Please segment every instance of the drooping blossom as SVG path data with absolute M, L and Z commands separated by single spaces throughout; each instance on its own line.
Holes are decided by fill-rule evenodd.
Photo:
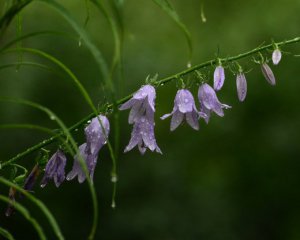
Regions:
M 154 126 L 155 124 L 153 119 L 149 120 L 146 116 L 142 116 L 137 123 L 136 121 L 135 123 L 131 134 L 131 138 L 129 143 L 123 152 L 127 152 L 131 150 L 136 146 L 138 146 L 140 153 L 143 154 L 146 152 L 147 148 L 151 150 L 153 153 L 154 149 L 157 152 L 162 154 L 162 153 L 156 142 L 155 136 L 154 133 Z
M 214 89 L 217 91 L 219 91 L 222 87 L 224 83 L 225 79 L 225 75 L 224 68 L 220 65 L 218 66 L 217 66 L 214 72 Z
M 171 116 L 172 116 L 170 128 L 171 131 L 175 130 L 182 122 L 185 116 L 186 121 L 193 129 L 197 130 L 199 129 L 199 125 L 198 121 L 199 117 L 201 117 L 205 118 L 206 116 L 204 113 L 200 112 L 196 109 L 195 102 L 193 96 L 190 91 L 185 89 L 180 89 L 182 90 L 178 90 L 174 101 L 174 105 L 173 110 L 171 113 L 163 115 L 161 118 L 163 120 Z
M 30 191 L 32 190 L 37 179 L 41 172 L 41 169 L 39 165 L 37 163 L 33 168 L 32 170 L 25 180 L 23 187 L 24 190 Z M 21 196 L 23 196 L 22 193 Z
M 83 160 L 87 167 L 87 169 L 91 179 L 93 179 L 94 172 L 97 162 L 98 155 L 95 155 L 87 154 L 86 148 L 87 150 L 87 144 L 85 143 L 79 146 L 79 154 L 76 154 L 74 158 L 74 161 L 72 169 L 68 174 L 66 178 L 69 181 L 73 179 L 77 176 L 78 178 L 78 182 L 81 183 L 86 179 L 86 176 L 84 172 L 80 162 L 80 158 Z
M 68 181 L 74 179 L 77 175 L 79 183 L 82 183 L 86 178 L 86 176 L 81 165 L 80 160 L 83 160 L 87 167 L 88 172 L 90 176 L 91 180 L 93 180 L 94 171 L 97 163 L 98 155 L 100 150 L 107 142 L 108 137 L 110 130 L 110 125 L 108 120 L 104 115 L 100 115 L 97 117 L 93 118 L 89 125 L 85 129 L 86 142 L 79 146 L 79 153 L 75 155 L 74 160 L 73 166 L 72 170 L 68 174 L 66 178 Z
M 208 123 L 210 116 L 211 111 L 215 112 L 217 115 L 223 117 L 224 113 L 223 108 L 227 109 L 232 107 L 231 106 L 224 104 L 221 103 L 218 99 L 216 93 L 212 87 L 206 83 L 203 83 L 199 88 L 198 93 L 198 97 L 200 104 L 200 108 L 201 112 L 205 113 L 207 116 L 205 119 L 207 123 Z
M 128 120 L 129 124 L 133 124 L 135 122 L 139 121 L 142 116 L 146 116 L 147 118 L 151 120 L 153 118 L 155 110 L 155 102 L 156 94 L 155 89 L 153 86 L 149 85 L 144 85 L 146 86 L 143 86 L 134 94 L 132 98 L 123 104 L 118 108 L 121 110 L 125 110 L 131 108 L 131 109 Z
M 263 63 L 262 65 L 261 63 L 261 69 L 264 76 L 268 83 L 273 86 L 277 84 L 276 83 L 275 77 L 271 69 L 267 63 Z
M 272 54 L 272 61 L 274 65 L 276 65 L 280 62 L 282 55 L 281 51 L 277 48 L 277 49 L 274 50 Z
M 108 120 L 106 116 L 100 115 L 99 116 L 92 119 L 90 123 L 85 129 L 85 134 L 86 138 L 87 148 L 86 150 L 88 154 L 90 154 L 94 155 L 99 152 L 103 145 L 107 142 L 107 138 L 110 131 L 110 125 Z
M 237 92 L 239 101 L 243 102 L 245 100 L 247 93 L 247 82 L 245 76 L 246 75 L 242 72 L 241 72 L 237 74 L 236 80 Z
M 45 168 L 45 173 L 43 178 L 41 182 L 41 187 L 45 187 L 48 184 L 49 180 L 53 179 L 56 186 L 57 187 L 59 187 L 64 180 L 65 178 L 65 168 L 67 159 L 64 153 L 59 149 L 56 153 L 54 153 L 47 163 L 46 167 Z

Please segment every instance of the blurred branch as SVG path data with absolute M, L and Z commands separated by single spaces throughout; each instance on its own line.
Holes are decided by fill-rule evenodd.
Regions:
M 219 63 L 232 62 L 240 59 L 245 58 L 264 51 L 269 50 L 274 48 L 274 43 L 262 46 L 241 54 L 235 56 L 224 58 L 210 60 L 205 62 L 186 69 L 178 73 L 174 74 L 170 76 L 156 81 L 152 83 L 155 87 L 159 87 L 165 85 L 165 84 L 194 72 L 194 71 Z M 15 162 L 20 159 L 52 143 L 65 134 L 62 132 L 56 135 L 41 142 L 29 148 L 23 152 L 10 159 L 7 161 L 0 164 L 0 169 L 10 164 Z M 91 119 L 96 116 L 95 112 L 90 114 L 76 123 L 67 130 L 71 132 L 79 128 L 85 124 Z M 278 47 L 287 45 L 291 44 L 300 43 L 300 37 L 292 39 L 280 42 L 275 43 Z M 109 104 L 102 106 L 98 112 L 108 112 L 108 111 L 112 112 L 114 108 L 114 104 Z M 133 93 L 117 101 L 117 104 L 120 105 L 128 100 L 132 97 Z

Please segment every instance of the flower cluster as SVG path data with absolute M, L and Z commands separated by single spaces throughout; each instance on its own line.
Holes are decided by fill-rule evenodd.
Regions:
M 188 89 L 179 89 L 175 96 L 173 109 L 171 113 L 166 114 L 161 117 L 162 120 L 171 117 L 170 131 L 173 131 L 184 122 L 188 124 L 195 130 L 199 130 L 199 121 L 202 117 L 208 124 L 212 112 L 223 118 L 225 109 L 231 108 L 231 106 L 221 103 L 217 96 L 216 91 L 220 91 L 224 84 L 225 80 L 225 70 L 220 61 L 219 64 L 215 69 L 213 87 L 206 83 L 200 84 L 198 91 L 198 97 L 199 111 L 196 105 L 193 95 Z M 162 154 L 160 149 L 157 144 L 154 131 L 155 125 L 154 117 L 155 113 L 155 105 L 156 93 L 155 89 L 152 85 L 148 84 L 143 86 L 127 101 L 120 106 L 118 110 L 125 110 L 130 109 L 128 121 L 133 127 L 130 140 L 124 151 L 128 152 L 137 146 L 141 154 L 145 153 L 147 149 L 153 152 L 155 151 Z M 100 115 L 97 117 L 93 118 L 84 131 L 85 132 L 86 142 L 80 145 L 78 153 L 75 156 L 72 170 L 67 174 L 66 179 L 71 180 L 77 177 L 80 184 L 86 179 L 86 174 L 83 168 L 83 164 L 86 163 L 86 169 L 91 179 L 93 179 L 93 177 L 100 149 L 107 143 L 108 137 L 110 130 L 110 125 L 106 116 Z M 58 188 L 65 179 L 65 168 L 67 159 L 62 150 L 58 150 L 49 160 L 45 168 L 45 174 L 41 182 L 43 188 L 52 178 Z M 239 71 L 236 75 L 236 85 L 238 98 L 241 102 L 245 100 L 247 93 L 247 83 L 245 74 L 239 65 Z M 260 63 L 262 72 L 268 83 L 272 85 L 276 84 L 275 78 L 273 73 L 266 61 L 262 60 Z M 272 54 L 273 65 L 277 65 L 281 59 L 281 52 L 277 47 Z M 31 189 L 36 175 L 37 174 L 31 173 L 28 178 L 25 185 L 27 189 Z
M 75 156 L 72 170 L 68 174 L 66 178 L 67 180 L 71 180 L 78 176 L 78 182 L 81 183 L 86 179 L 86 175 L 83 169 L 83 164 L 86 164 L 87 169 L 92 181 L 97 161 L 99 152 L 102 147 L 106 144 L 108 137 L 110 129 L 110 125 L 108 120 L 106 116 L 100 115 L 91 120 L 91 121 L 85 129 L 86 142 L 79 146 L 79 151 Z M 53 179 L 58 188 L 65 179 L 65 168 L 67 159 L 64 153 L 59 149 L 49 160 L 45 168 L 45 173 L 43 178 L 41 182 L 41 187 L 45 187 L 49 181 L 49 180 Z

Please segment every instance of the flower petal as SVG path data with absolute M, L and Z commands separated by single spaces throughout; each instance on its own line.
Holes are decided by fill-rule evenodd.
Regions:
M 214 72 L 214 89 L 217 91 L 219 91 L 222 87 L 224 83 L 225 77 L 224 68 L 222 66 L 218 66 L 218 68 L 217 66 Z
M 268 83 L 273 86 L 277 84 L 276 83 L 275 77 L 271 69 L 267 63 L 264 63 L 261 65 L 261 69 L 264 76 Z
M 171 121 L 170 130 L 173 131 L 181 124 L 183 120 L 184 114 L 182 113 L 178 110 L 179 111 L 175 111 L 172 117 Z
M 245 100 L 247 93 L 247 83 L 244 73 L 241 73 L 237 74 L 236 80 L 237 92 L 239 101 L 243 102 Z
M 198 130 L 199 130 L 198 116 L 197 112 L 193 111 L 194 112 L 186 113 L 186 120 L 187 122 L 193 129 Z

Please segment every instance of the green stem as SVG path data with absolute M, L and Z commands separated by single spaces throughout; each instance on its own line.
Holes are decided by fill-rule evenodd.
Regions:
M 20 204 L 14 201 L 11 201 L 8 197 L 1 195 L 0 196 L 0 200 L 12 205 L 12 206 L 20 212 L 33 226 L 36 230 L 38 234 L 40 239 L 42 240 L 46 240 L 46 237 L 41 227 L 37 221 L 33 218 L 31 216 L 28 210 Z M 2 177 L 0 178 L 1 180 L 2 178 Z
M 12 234 L 7 230 L 1 227 L 0 228 L 0 235 L 4 237 L 5 239 L 10 240 L 14 240 L 14 238 Z
M 152 84 L 158 87 L 184 76 L 195 71 L 212 65 L 217 63 L 217 59 L 214 59 L 192 67 L 170 76 L 159 80 Z M 2 164 L 2 168 L 9 164 L 15 162 L 20 159 L 43 147 L 48 145 L 56 140 L 64 133 L 60 133 L 33 146 L 29 148 L 23 152 L 3 163 Z M 224 63 L 227 62 L 232 62 L 252 55 L 269 49 L 273 49 L 273 44 L 269 44 L 263 46 L 241 54 L 234 56 L 226 58 L 221 58 L 220 61 Z M 92 113 L 87 116 L 79 121 L 69 128 L 69 132 L 79 128 L 92 118 L 95 117 L 95 113 Z M 300 37 L 276 43 L 279 46 L 283 46 L 291 44 L 300 42 Z M 127 101 L 131 98 L 133 94 L 131 94 L 117 101 L 118 106 L 119 105 Z M 113 109 L 113 104 L 109 104 L 108 106 L 104 106 L 100 108 L 100 112 L 106 109 Z

